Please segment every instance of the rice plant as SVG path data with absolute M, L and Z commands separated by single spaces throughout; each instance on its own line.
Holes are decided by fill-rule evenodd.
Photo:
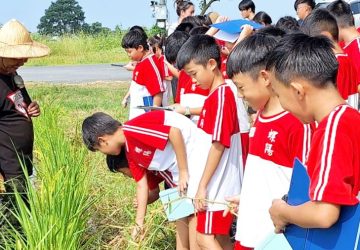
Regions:
M 54 250 L 65 249 L 86 249 L 91 243 L 91 237 L 84 241 L 84 236 L 87 229 L 90 216 L 89 208 L 96 200 L 89 195 L 89 179 L 91 172 L 86 164 L 86 153 L 82 147 L 72 145 L 59 124 L 58 119 L 62 113 L 61 108 L 51 105 L 43 105 L 43 114 L 35 120 L 36 134 L 35 166 L 36 172 L 36 179 L 33 185 L 28 175 L 26 179 L 29 207 L 25 204 L 19 193 L 15 191 L 16 207 L 13 212 L 13 216 L 17 219 L 20 228 L 9 225 L 0 231 L 1 239 L 4 243 L 0 248 L 5 249 L 27 249 L 31 250 L 40 249 Z

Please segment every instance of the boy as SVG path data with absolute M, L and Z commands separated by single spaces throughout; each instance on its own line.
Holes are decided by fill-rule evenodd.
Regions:
M 252 20 L 254 18 L 255 14 L 255 5 L 253 1 L 251 0 L 243 0 L 239 3 L 238 7 L 239 11 L 240 11 L 241 15 L 244 19 Z
M 300 25 L 303 21 L 308 15 L 312 12 L 315 7 L 316 4 L 314 0 L 296 0 L 294 4 L 294 8 L 300 20 Z
M 302 34 L 294 34 L 284 38 L 270 54 L 268 60 L 266 68 L 270 71 L 274 90 L 279 97 L 280 102 L 284 108 L 292 113 L 304 123 L 318 122 L 318 126 L 313 135 L 309 154 L 306 165 L 310 180 L 310 201 L 298 206 L 291 206 L 281 200 L 274 200 L 272 206 L 269 211 L 277 233 L 281 232 L 287 224 L 294 224 L 304 228 L 329 228 L 338 220 L 341 206 L 346 205 L 355 205 L 359 203 L 360 178 L 360 126 L 360 113 L 347 105 L 338 92 L 335 85 L 338 63 L 332 51 L 332 46 L 330 40 L 320 37 L 312 37 Z
M 128 165 L 131 175 L 137 183 L 137 200 L 136 225 L 133 231 L 133 238 L 142 230 L 146 209 L 146 205 L 149 199 L 149 182 L 153 182 L 153 180 L 148 180 L 148 171 L 155 171 L 167 182 L 170 187 L 178 186 L 181 193 L 184 193 L 187 189 L 187 196 L 193 198 L 196 192 L 198 183 L 204 168 L 206 160 L 206 156 L 202 152 L 209 150 L 206 136 L 204 132 L 196 127 L 190 120 L 183 116 L 174 112 L 168 111 L 152 111 L 139 116 L 127 122 L 123 125 L 109 116 L 103 113 L 97 113 L 85 119 L 82 126 L 83 140 L 88 149 L 92 151 L 99 151 L 108 155 L 119 155 L 124 149 L 128 163 L 123 166 Z M 196 249 L 195 229 L 196 223 L 194 216 L 176 221 L 177 231 L 177 249 L 188 249 L 190 244 L 190 249 Z M 127 171 L 124 168 L 122 172 Z
M 209 93 L 209 90 L 200 88 L 193 83 L 191 77 L 183 70 L 177 71 L 179 70 L 175 69 L 178 73 L 178 84 L 175 99 L 175 103 L 180 105 L 174 105 L 176 108 L 176 112 L 189 116 L 194 123 L 197 124 L 199 117 L 200 112 L 206 98 Z M 166 43 L 165 55 L 169 63 L 173 65 L 176 64 L 176 58 L 180 49 L 184 43 L 188 40 L 189 36 L 186 32 L 176 31 L 167 38 Z
M 299 120 L 281 107 L 278 97 L 274 94 L 268 72 L 265 70 L 267 54 L 276 46 L 278 40 L 273 36 L 257 33 L 240 42 L 231 53 L 229 57 L 227 70 L 228 74 L 238 87 L 239 93 L 249 104 L 254 109 L 259 111 L 253 126 L 250 131 L 250 145 L 240 197 L 239 215 L 238 217 L 235 249 L 243 249 L 240 247 L 254 248 L 261 243 L 274 228 L 268 212 L 273 199 L 283 196 L 289 188 L 294 158 L 305 159 L 311 133 L 311 128 L 302 124 Z
M 336 20 L 326 9 L 316 9 L 306 18 L 303 24 L 302 29 L 304 33 L 311 36 L 324 35 L 332 41 L 333 51 L 337 59 L 339 64 L 336 84 L 339 92 L 341 95 L 353 108 L 358 109 L 358 103 L 359 99 L 358 86 L 360 83 L 360 79 L 357 75 L 357 71 L 354 65 L 348 55 L 342 50 L 338 44 L 338 36 L 339 32 Z
M 331 3 L 327 8 L 330 12 L 336 19 L 339 29 L 339 38 L 340 42 L 344 42 L 344 46 L 343 48 L 346 53 L 350 56 L 355 64 L 357 69 L 360 69 L 360 34 L 357 30 L 354 25 L 354 18 L 349 4 L 344 1 L 338 0 Z
M 130 103 L 129 120 L 145 112 L 144 110 L 136 108 L 138 106 L 167 106 L 167 103 L 163 103 L 163 93 L 165 90 L 163 83 L 163 77 L 159 69 L 158 60 L 154 54 L 149 50 L 149 46 L 147 42 L 147 38 L 146 33 L 135 30 L 131 30 L 122 38 L 122 46 L 125 50 L 132 61 L 138 62 L 134 68 L 132 81 L 130 87 Z
M 357 70 L 357 76 L 360 81 L 360 35 L 359 31 L 355 28 L 354 23 L 354 18 L 349 4 L 344 1 L 338 0 L 331 3 L 327 8 L 330 12 L 336 19 L 338 25 L 339 31 L 339 40 L 344 50 L 349 56 L 355 66 Z M 360 85 L 358 91 L 360 94 Z M 360 105 L 357 109 L 360 110 Z
M 226 207 L 225 202 L 225 197 L 236 194 L 240 192 L 241 181 L 243 168 L 241 160 L 241 146 L 237 113 L 236 101 L 230 86 L 226 84 L 222 75 L 220 68 L 220 50 L 213 37 L 205 35 L 196 35 L 191 37 L 181 48 L 178 54 L 177 61 L 179 68 L 184 68 L 185 72 L 191 77 L 194 83 L 201 88 L 210 90 L 210 94 L 206 99 L 199 118 L 198 127 L 205 131 L 207 138 L 207 142 L 211 147 L 209 151 L 202 152 L 208 152 L 206 165 L 199 183 L 197 193 L 195 197 L 195 206 L 198 212 L 197 217 L 197 241 L 202 249 L 232 249 L 232 245 L 229 238 L 229 231 L 232 221 L 232 217 L 229 213 L 225 218 L 222 214 Z

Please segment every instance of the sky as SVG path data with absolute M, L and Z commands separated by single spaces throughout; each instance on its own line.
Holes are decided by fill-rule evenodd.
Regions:
M 83 9 L 87 23 L 100 22 L 105 27 L 114 29 L 116 25 L 121 25 L 124 29 L 136 25 L 151 27 L 155 22 L 150 7 L 150 0 L 85 0 L 78 0 L 78 2 Z M 23 23 L 31 32 L 36 32 L 40 19 L 44 14 L 45 10 L 50 6 L 52 0 L 1 0 L 0 17 L 0 23 L 3 24 L 13 18 L 17 19 Z M 256 6 L 256 11 L 265 11 L 271 16 L 274 22 L 283 16 L 287 15 L 296 16 L 293 6 L 294 0 L 253 0 Z M 232 19 L 237 19 L 241 17 L 237 6 L 240 0 L 220 0 L 219 2 L 215 2 L 208 11 L 215 11 Z M 170 23 L 175 22 L 177 17 L 173 3 L 173 0 L 167 0 L 167 5 L 169 13 Z M 193 0 L 196 8 L 195 14 L 200 14 L 199 4 L 199 0 Z

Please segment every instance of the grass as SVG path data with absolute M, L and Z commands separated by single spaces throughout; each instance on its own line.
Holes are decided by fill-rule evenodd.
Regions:
M 121 41 L 123 36 L 123 32 L 109 32 L 107 33 L 102 33 L 93 36 L 91 35 L 80 34 L 74 35 L 67 35 L 56 38 L 46 37 L 48 36 L 33 35 L 34 40 L 45 44 L 51 48 L 51 55 L 42 58 L 32 59 L 25 65 L 30 66 L 64 65 L 89 64 L 114 63 L 117 62 L 127 62 L 129 59 L 125 52 L 121 47 Z
M 41 162 L 51 157 L 52 153 L 42 150 L 50 139 L 46 131 L 54 126 L 43 121 L 48 120 L 53 121 L 59 133 L 64 135 L 59 143 L 55 149 L 69 156 L 63 155 L 62 159 L 68 158 L 81 161 L 75 165 L 81 168 L 77 173 L 83 176 L 85 190 L 80 187 L 80 191 L 87 190 L 86 198 L 90 207 L 82 211 L 79 222 L 86 222 L 78 227 L 85 229 L 78 233 L 79 237 L 74 240 L 81 245 L 76 247 L 69 247 L 33 248 L 25 247 L 16 249 L 139 249 L 175 249 L 174 226 L 166 221 L 161 205 L 157 202 L 151 206 L 147 213 L 146 224 L 147 235 L 143 241 L 139 244 L 131 241 L 131 227 L 134 221 L 135 213 L 132 203 L 135 192 L 135 182 L 119 174 L 111 173 L 106 169 L 103 155 L 84 151 L 80 136 L 80 128 L 82 120 L 87 116 L 97 111 L 103 111 L 125 122 L 128 115 L 127 111 L 121 108 L 120 103 L 127 90 L 127 84 L 121 83 L 105 83 L 103 84 L 66 85 L 50 85 L 34 84 L 28 87 L 29 92 L 34 100 L 38 100 L 43 109 L 43 117 L 38 117 L 34 124 L 36 136 L 35 147 L 37 161 Z M 45 220 L 56 220 L 61 214 L 43 214 Z M 71 152 L 62 150 L 61 141 L 67 142 Z M 67 190 L 60 199 L 65 200 L 71 197 L 71 190 Z M 50 119 L 46 117 L 46 112 L 55 112 L 56 116 Z M 69 231 L 64 227 L 62 232 Z M 72 177 L 64 174 L 67 179 Z M 44 227 L 49 230 L 50 225 Z M 47 154 L 38 154 L 43 151 Z M 45 239 L 49 236 L 42 235 Z M 33 211 L 35 214 L 40 211 Z M 53 180 L 56 184 L 58 181 Z

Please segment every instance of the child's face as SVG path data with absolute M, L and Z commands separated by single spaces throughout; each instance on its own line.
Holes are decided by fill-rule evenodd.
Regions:
M 247 9 L 244 9 L 240 10 L 240 13 L 241 15 L 244 19 L 249 18 L 250 15 L 252 11 L 251 12 L 251 8 Z
M 143 56 L 143 51 L 144 51 L 142 46 L 141 45 L 137 48 L 126 48 L 125 50 L 127 54 L 132 61 L 141 61 Z
M 122 131 L 120 129 L 117 131 L 112 135 L 104 135 L 98 138 L 99 144 L 96 149 L 104 154 L 109 155 L 119 155 L 121 151 L 121 147 L 125 144 L 125 138 L 123 135 Z
M 213 71 L 217 66 L 215 61 L 215 66 L 214 68 L 214 63 L 209 61 L 206 66 L 199 64 L 193 62 L 195 61 L 191 60 L 184 68 L 185 72 L 192 78 L 193 83 L 194 83 L 199 87 L 203 89 L 210 89 L 213 83 L 214 77 L 214 73 Z
M 269 88 L 271 88 L 269 81 L 264 75 L 260 74 L 258 76 L 255 80 L 250 74 L 246 73 L 239 73 L 234 75 L 232 79 L 237 86 L 239 95 L 244 98 L 253 109 L 258 110 L 263 109 L 270 98 L 271 94 Z
M 306 124 L 313 122 L 312 116 L 311 115 L 306 107 L 305 99 L 302 97 L 301 90 L 299 91 L 296 87 L 294 87 L 291 82 L 290 86 L 286 86 L 283 82 L 282 84 L 277 78 L 276 80 L 275 74 L 273 72 L 269 75 L 272 83 L 272 87 L 275 93 L 278 97 L 281 105 L 284 109 L 288 111 L 298 118 L 301 121 Z

